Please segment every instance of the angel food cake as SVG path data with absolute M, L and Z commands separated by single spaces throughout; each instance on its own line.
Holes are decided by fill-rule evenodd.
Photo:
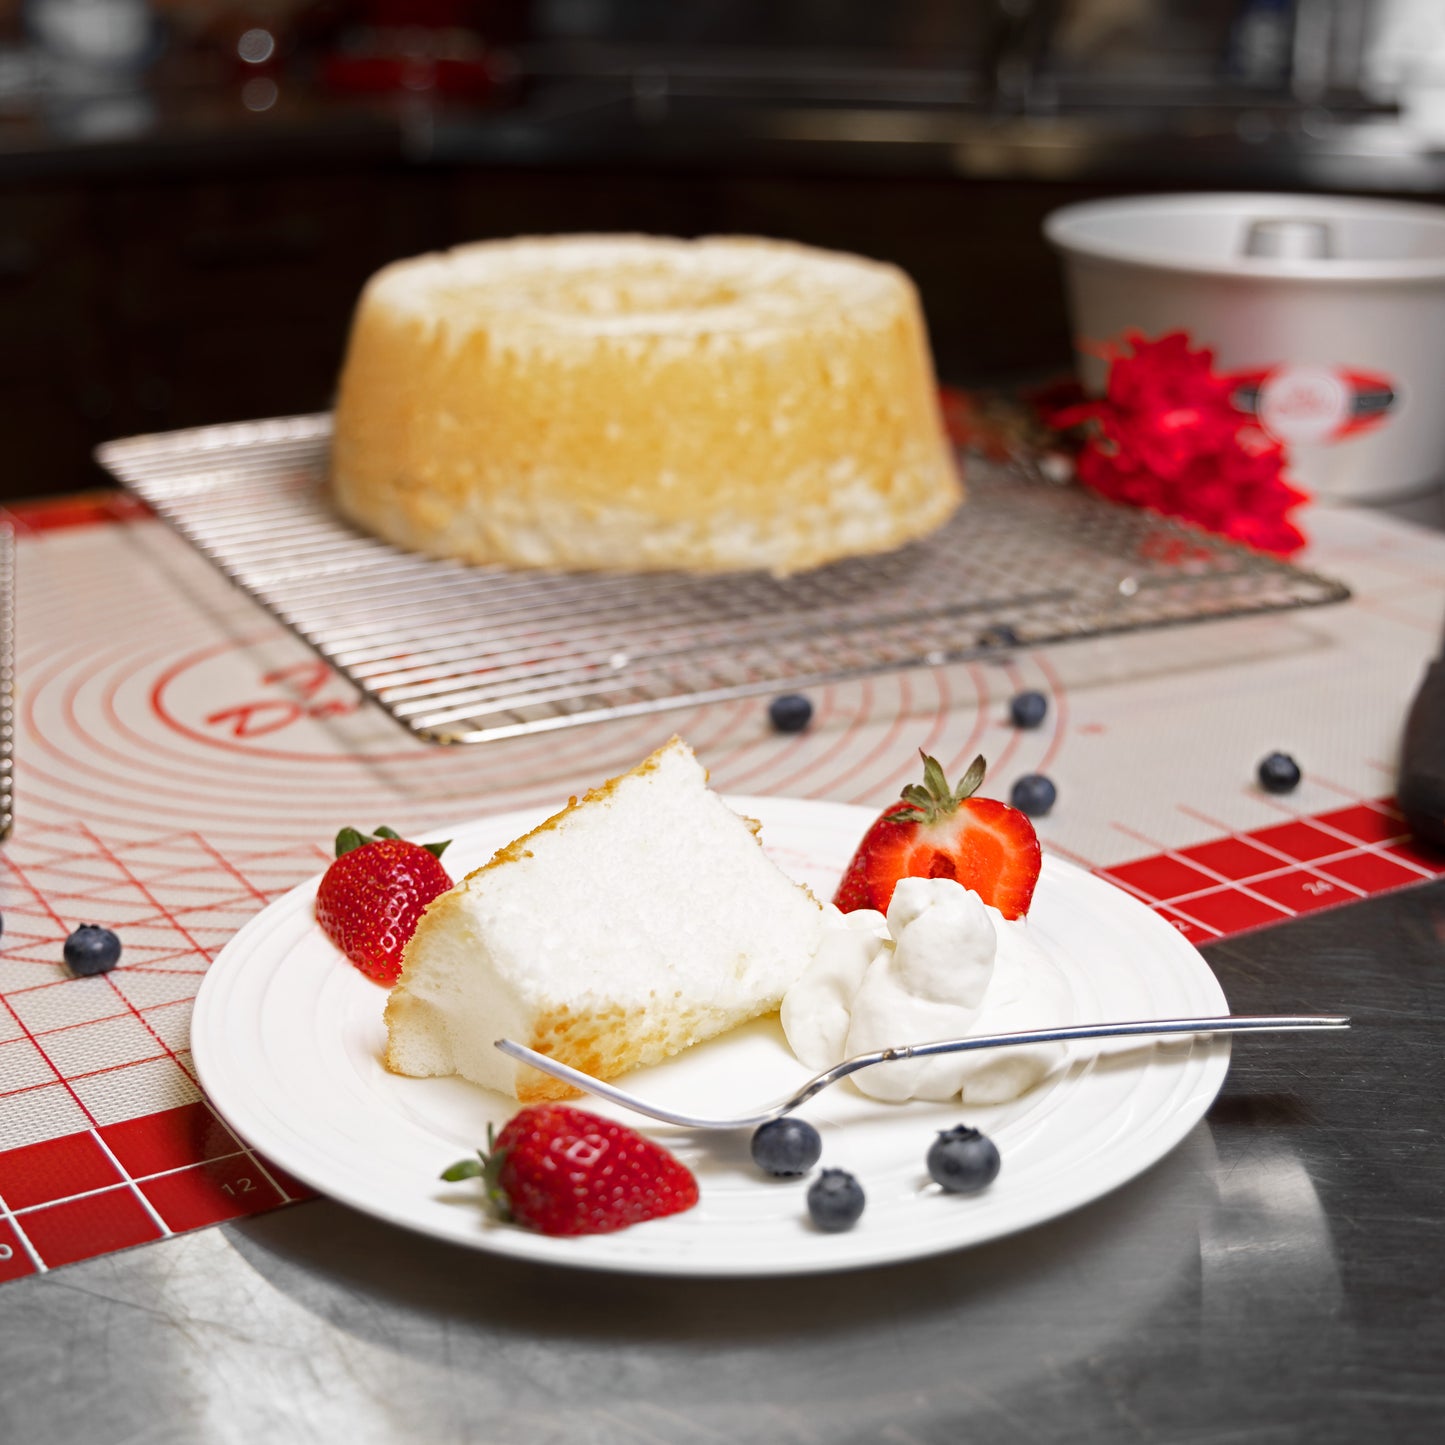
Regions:
M 892 549 L 938 528 L 959 504 L 963 491 L 942 425 L 933 367 L 916 290 L 894 266 L 792 244 L 741 237 L 687 241 L 641 236 L 568 236 L 479 243 L 395 263 L 374 275 L 358 301 L 335 407 L 331 484 L 336 505 L 353 522 L 402 547 L 476 563 L 563 569 L 711 571 L 762 568 L 782 575 L 843 557 Z
M 788 879 L 764 854 L 754 824 L 734 813 L 706 784 L 706 773 L 687 746 L 675 738 L 626 774 L 607 782 L 504 849 L 429 905 L 405 950 L 403 971 L 386 1004 L 387 1068 L 410 1077 L 455 1074 L 525 1101 L 569 1096 L 570 1087 L 504 1056 L 492 1046 L 504 1035 L 603 1079 L 655 1062 L 775 1009 L 808 962 L 822 929 L 823 907 L 806 889 Z

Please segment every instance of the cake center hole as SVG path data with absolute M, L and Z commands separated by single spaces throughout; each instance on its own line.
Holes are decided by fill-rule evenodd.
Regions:
M 690 313 L 735 306 L 741 298 L 737 286 L 720 278 L 668 274 L 622 273 L 567 276 L 535 298 L 540 306 L 576 316 L 601 318 L 682 312 Z

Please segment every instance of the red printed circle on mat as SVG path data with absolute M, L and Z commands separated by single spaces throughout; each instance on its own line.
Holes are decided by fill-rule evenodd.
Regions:
M 358 759 L 427 765 L 455 752 L 409 735 L 404 725 L 370 704 L 350 682 L 288 633 L 274 633 L 234 639 L 190 653 L 167 665 L 149 688 L 149 710 L 169 731 L 209 748 L 282 762 L 354 764 Z M 662 722 L 646 714 L 608 729 L 607 755 L 619 771 L 664 740 L 668 734 L 697 720 L 698 712 L 682 712 Z M 533 740 L 516 740 L 509 754 L 513 771 L 522 772 L 533 755 L 558 768 L 574 755 L 594 760 L 599 756 L 597 739 L 583 726 L 564 734 L 550 733 Z M 731 716 L 716 708 L 715 716 Z
M 167 668 L 150 689 L 152 712 L 170 729 L 194 741 L 224 750 L 285 760 L 348 760 L 357 756 L 412 756 L 398 748 L 400 727 L 366 704 L 359 692 L 324 661 L 286 635 L 230 641 L 190 654 Z M 338 747 L 338 731 L 344 736 L 344 746 Z

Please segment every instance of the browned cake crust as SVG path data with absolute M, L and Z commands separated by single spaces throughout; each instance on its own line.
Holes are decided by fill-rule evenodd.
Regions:
M 492 1051 L 491 1042 L 502 1033 L 603 1080 L 658 1062 L 777 1007 L 788 981 L 784 959 L 805 963 L 822 908 L 806 889 L 790 882 L 762 857 L 756 821 L 738 817 L 698 785 L 706 779 L 686 745 L 675 737 L 628 772 L 593 789 L 506 846 L 426 909 L 406 950 L 403 972 L 386 1005 L 386 1068 L 410 1076 L 459 1071 L 526 1101 L 574 1097 L 572 1088 Z M 606 975 L 604 984 L 540 985 L 536 966 L 539 932 L 518 909 L 516 888 L 496 876 L 538 857 L 534 850 L 584 808 L 604 815 L 619 791 L 668 766 L 678 781 L 662 780 L 663 793 L 633 793 L 619 826 L 630 839 L 660 800 L 685 799 L 682 827 L 697 827 L 700 851 L 756 895 L 755 913 L 704 925 L 703 935 L 732 951 L 699 974 L 673 970 L 668 950 L 643 949 L 654 958 L 641 982 Z M 584 954 L 608 915 L 595 894 L 574 946 Z M 673 874 L 666 894 L 674 917 L 693 908 L 693 891 Z M 734 907 L 731 891 L 715 889 L 709 920 Z M 753 960 L 764 960 L 766 986 L 740 983 Z M 615 827 L 590 821 L 581 838 L 615 837 Z M 576 842 L 563 847 L 568 879 L 577 877 Z M 546 898 L 558 865 L 550 861 L 540 877 Z M 683 924 L 675 935 L 681 948 L 699 935 Z M 464 1036 L 451 1032 L 458 1008 L 468 1021 Z M 535 901 L 535 874 L 520 886 Z M 735 827 L 747 842 L 741 849 L 728 838 Z M 624 974 L 633 955 L 618 958 Z

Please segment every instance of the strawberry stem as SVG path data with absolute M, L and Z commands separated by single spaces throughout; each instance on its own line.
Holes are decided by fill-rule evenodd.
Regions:
M 366 834 L 355 828 L 349 826 L 341 829 L 336 836 L 335 845 L 335 856 L 339 858 L 345 854 L 383 839 L 400 841 L 404 841 L 399 833 L 387 826 L 379 826 L 372 834 Z M 450 844 L 450 840 L 422 845 L 429 852 L 439 859 Z
M 487 1144 L 485 1150 L 479 1150 L 476 1157 L 468 1157 L 451 1165 L 441 1173 L 440 1178 L 448 1182 L 459 1182 L 474 1178 L 482 1178 L 484 1187 L 484 1205 L 500 1222 L 510 1222 L 512 1217 L 508 1197 L 500 1182 L 500 1175 L 509 1151 L 495 1149 L 495 1127 L 489 1122 L 487 1129 Z
M 495 1128 L 489 1121 L 487 1132 L 487 1149 L 482 1155 L 482 1176 L 484 1181 L 486 1208 L 501 1222 L 510 1222 L 512 1218 L 509 1199 L 499 1177 L 509 1153 L 507 1149 L 497 1150 L 495 1146 Z
M 924 780 L 922 784 L 909 784 L 901 791 L 901 806 L 884 814 L 886 821 L 929 825 L 951 816 L 962 802 L 973 795 L 984 781 L 987 765 L 982 754 L 975 757 L 955 788 L 950 786 L 941 764 L 920 749 L 924 767 Z

